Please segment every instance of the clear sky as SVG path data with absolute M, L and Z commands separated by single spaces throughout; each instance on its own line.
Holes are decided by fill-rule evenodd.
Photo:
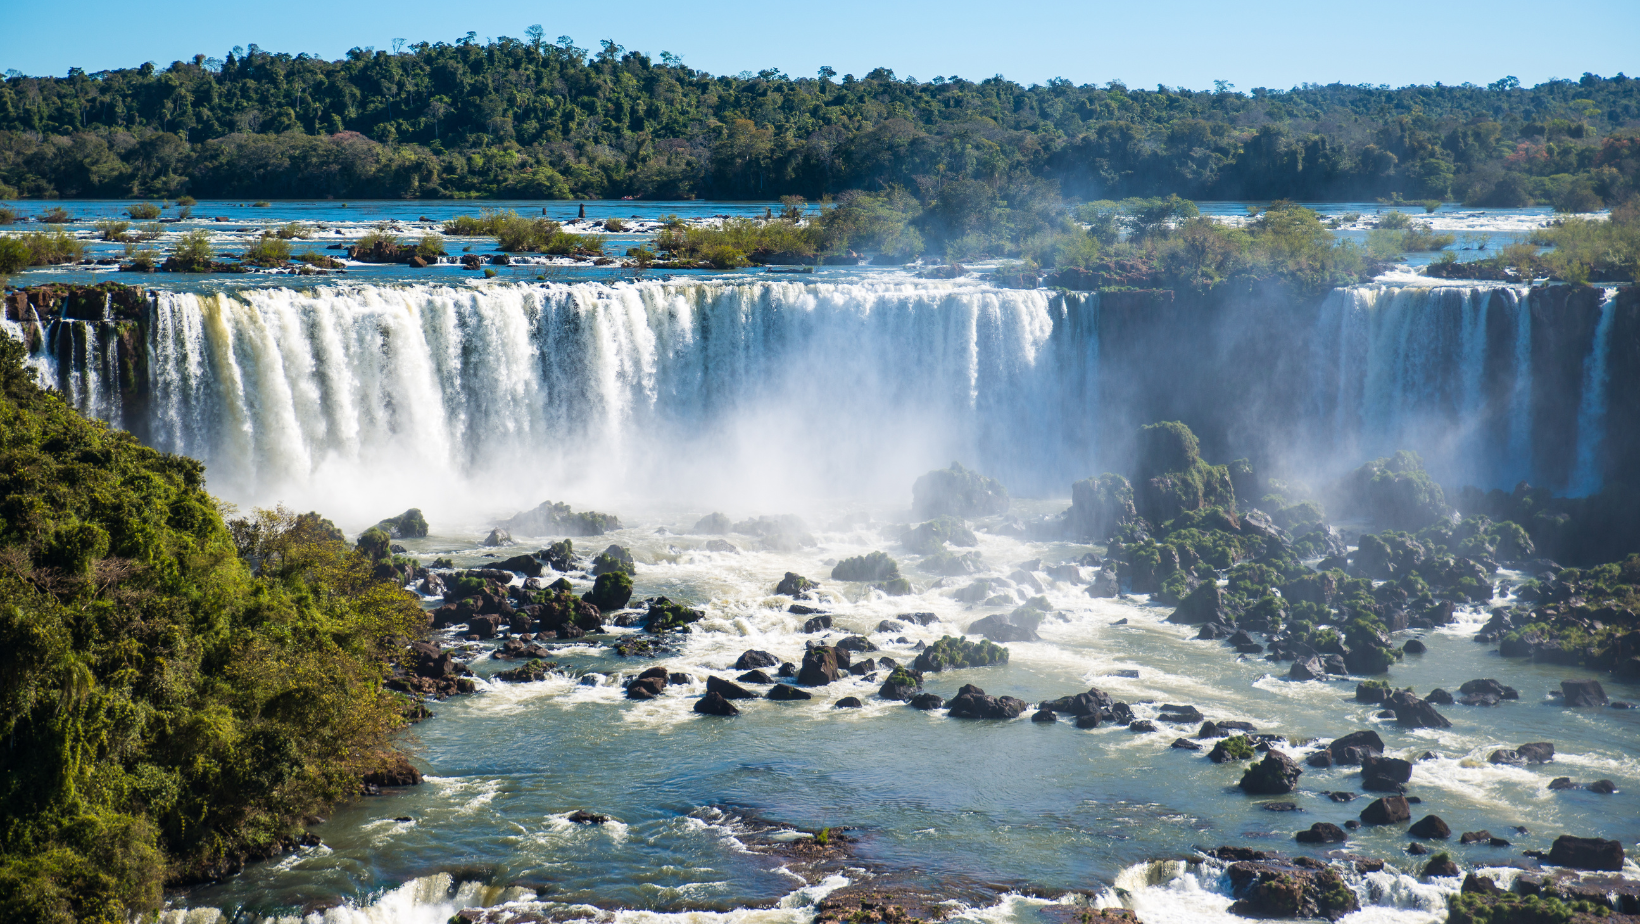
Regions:
M 1640 75 L 1640 0 L 1495 0 L 1489 3 L 1380 1 L 1376 2 L 1107 2 L 1103 0 L 1020 2 L 839 0 L 803 4 L 725 0 L 707 3 L 483 0 L 409 0 L 372 4 L 303 0 L 245 4 L 206 0 L 79 0 L 61 5 L 30 0 L 0 0 L 0 69 L 61 76 L 76 65 L 90 72 L 153 61 L 161 65 L 199 53 L 222 58 L 235 44 L 336 58 L 353 46 L 390 47 L 393 40 L 451 42 L 472 30 L 482 39 L 503 35 L 522 37 L 529 24 L 542 24 L 549 39 L 564 34 L 589 49 L 605 38 L 657 57 L 663 49 L 682 56 L 686 64 L 718 74 L 774 67 L 794 76 L 813 75 L 821 65 L 861 76 L 878 65 L 921 80 L 955 75 L 978 80 L 999 73 L 1028 84 L 1060 76 L 1082 84 L 1120 79 L 1130 86 L 1207 88 L 1224 79 L 1242 89 L 1291 87 L 1301 83 L 1487 83 L 1510 74 L 1528 84 L 1585 73 Z

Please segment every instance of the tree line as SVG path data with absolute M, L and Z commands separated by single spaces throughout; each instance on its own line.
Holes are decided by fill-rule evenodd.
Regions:
M 1021 85 L 1003 78 L 901 78 L 881 67 L 859 78 L 823 68 L 816 77 L 793 78 L 775 69 L 718 76 L 691 68 L 668 52 L 659 61 L 606 40 L 592 53 L 531 26 L 526 39 L 419 44 L 390 51 L 356 47 L 340 60 L 236 48 L 225 56 L 58 77 L 8 76 L 0 85 L 0 195 L 32 197 L 342 197 L 681 198 L 768 199 L 898 187 L 931 202 L 949 181 L 1048 181 L 1075 200 L 1175 194 L 1197 199 L 1443 199 L 1496 207 L 1548 202 L 1575 212 L 1621 200 L 1635 191 L 1640 158 L 1640 85 L 1623 74 L 1522 86 L 1512 77 L 1483 86 L 1310 85 L 1284 90 L 1130 88 L 1121 83 Z

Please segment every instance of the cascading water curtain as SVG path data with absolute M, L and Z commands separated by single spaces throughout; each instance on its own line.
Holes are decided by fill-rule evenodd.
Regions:
M 1610 339 L 1615 314 L 1616 288 L 1605 288 L 1603 292 L 1599 315 L 1590 350 L 1585 359 L 1577 426 L 1577 448 L 1573 474 L 1568 493 L 1575 496 L 1593 494 L 1600 490 L 1603 480 L 1599 462 L 1599 454 L 1605 442 L 1608 398 Z

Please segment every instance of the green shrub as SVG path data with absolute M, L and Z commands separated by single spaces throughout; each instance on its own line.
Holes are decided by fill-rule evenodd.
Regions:
M 437 233 L 429 231 L 422 236 L 416 247 L 417 254 L 425 258 L 433 258 L 443 255 L 444 251 L 445 239 Z
M 620 217 L 612 217 L 605 220 L 604 229 L 609 232 L 616 233 L 623 232 L 626 228 L 625 223 Z
M 55 206 L 50 209 L 43 211 L 38 217 L 39 221 L 54 224 L 72 223 L 75 219 L 67 210 L 60 206 Z
M 31 264 L 33 254 L 26 242 L 17 236 L 0 236 L 0 276 L 13 274 L 21 271 Z
M 129 222 L 109 219 L 104 219 L 94 223 L 101 240 L 109 242 L 123 242 L 131 226 Z
M 916 671 L 929 672 L 987 666 L 1008 662 L 1009 649 L 987 640 L 972 641 L 951 636 L 944 636 L 919 654 L 913 666 Z
M 1377 224 L 1378 228 L 1386 230 L 1402 230 L 1412 227 L 1412 222 L 1410 216 L 1397 210 L 1392 210 L 1381 215 Z
M 171 261 L 177 270 L 185 272 L 208 272 L 215 255 L 208 233 L 201 228 L 183 233 L 172 251 Z
M 289 222 L 277 229 L 274 233 L 281 240 L 308 239 L 314 234 L 312 228 L 300 222 Z
M 253 203 L 251 207 L 260 208 L 265 208 L 270 207 L 270 203 L 265 200 L 260 200 Z
M 875 551 L 866 555 L 853 557 L 842 560 L 831 571 L 831 579 L 845 581 L 870 582 L 890 580 L 901 577 L 897 563 L 884 552 Z
M 130 218 L 137 220 L 151 220 L 159 218 L 162 212 L 161 206 L 155 203 L 143 202 L 128 207 L 126 211 Z
M 14 223 L 19 219 L 20 214 L 15 208 L 0 206 L 0 225 L 9 225 Z
M 291 250 L 288 240 L 271 233 L 264 233 L 264 235 L 250 246 L 241 257 L 242 262 L 253 265 L 268 267 L 282 266 L 291 260 Z
M 190 208 L 198 205 L 197 199 L 189 195 L 184 195 L 177 198 L 176 203 L 179 207 Z

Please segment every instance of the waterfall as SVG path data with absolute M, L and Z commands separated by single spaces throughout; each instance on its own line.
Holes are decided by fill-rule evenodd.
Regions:
M 1509 409 L 1508 450 L 1507 455 L 1510 465 L 1505 481 L 1513 484 L 1530 479 L 1533 454 L 1532 435 L 1532 334 L 1530 298 L 1524 293 L 1512 288 L 1503 290 L 1516 309 L 1513 369 L 1513 385 Z
M 678 494 L 776 503 L 807 492 L 902 491 L 918 473 L 958 458 L 1025 488 L 1049 489 L 1085 475 L 1087 449 L 1061 437 L 1066 380 L 1093 382 L 1087 367 L 1098 340 L 1086 331 L 1080 350 L 1047 350 L 1056 327 L 1086 322 L 1098 299 L 1074 304 L 1050 293 L 916 284 L 693 284 L 647 283 L 610 285 L 323 287 L 309 290 L 263 289 L 227 294 L 159 293 L 149 332 L 153 402 L 148 439 L 159 448 L 205 460 L 215 492 L 265 504 L 271 496 L 360 518 L 407 505 L 481 507 L 486 515 L 558 497 Z
M 1585 358 L 1577 427 L 1576 460 L 1569 493 L 1573 495 L 1588 495 L 1599 492 L 1602 482 L 1598 454 L 1604 443 L 1606 431 L 1608 364 L 1617 290 L 1613 288 L 1604 288 L 1599 316 L 1590 351 Z

